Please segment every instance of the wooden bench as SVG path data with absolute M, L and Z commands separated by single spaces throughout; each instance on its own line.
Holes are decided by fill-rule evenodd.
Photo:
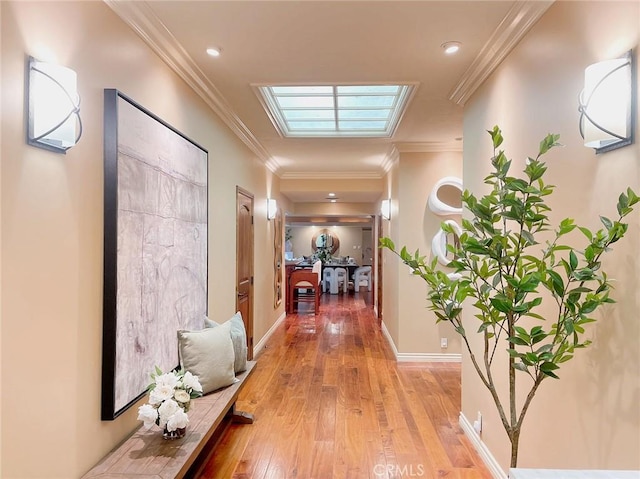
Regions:
M 189 412 L 189 424 L 184 438 L 173 440 L 163 440 L 161 429 L 154 427 L 146 431 L 141 427 L 100 461 L 95 467 L 85 474 L 82 478 L 119 479 L 131 478 L 140 479 L 161 479 L 193 477 L 204 464 L 218 440 L 231 421 L 246 423 L 253 423 L 253 417 L 249 414 L 234 410 L 239 392 L 255 368 L 255 361 L 248 361 L 247 370 L 237 376 L 239 381 L 217 392 L 195 399 L 192 408 Z

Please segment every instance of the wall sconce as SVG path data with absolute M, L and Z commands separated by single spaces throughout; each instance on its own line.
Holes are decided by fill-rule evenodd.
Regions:
M 29 56 L 29 66 L 27 90 L 28 94 L 28 112 L 27 141 L 30 145 L 61 153 L 65 153 L 70 148 L 75 145 L 82 135 L 82 125 L 79 113 L 80 98 L 77 93 L 77 80 L 76 73 L 68 68 L 38 61 Z
M 382 217 L 387 220 L 390 220 L 390 207 L 391 207 L 389 199 L 385 199 L 381 201 L 381 205 L 380 209 Z
M 628 51 L 623 57 L 592 64 L 585 69 L 585 85 L 580 97 L 580 133 L 584 140 L 584 145 L 595 149 L 596 154 L 602 153 L 625 146 L 630 145 L 633 141 L 632 88 L 632 52 Z
M 268 200 L 267 198 L 267 216 L 268 220 L 271 220 L 275 218 L 277 213 L 277 204 L 276 199 L 269 198 Z

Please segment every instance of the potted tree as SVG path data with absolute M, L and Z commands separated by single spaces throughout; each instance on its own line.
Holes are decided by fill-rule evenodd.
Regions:
M 555 189 L 542 180 L 547 167 L 539 158 L 558 144 L 559 135 L 548 135 L 541 141 L 537 158 L 529 158 L 522 178 L 509 176 L 511 162 L 500 148 L 503 138 L 497 125 L 489 133 L 493 142 L 492 172 L 484 179 L 492 190 L 480 199 L 468 191 L 463 191 L 462 200 L 471 217 L 462 221 L 463 227 L 458 241 L 447 247 L 454 257 L 450 265 L 458 274 L 451 277 L 436 268 L 437 260 L 429 262 L 417 251 L 411 255 L 405 246 L 398 251 L 390 238 L 381 238 L 380 245 L 394 252 L 419 276 L 428 284 L 427 300 L 438 321 L 449 321 L 460 335 L 479 378 L 490 393 L 511 445 L 511 467 L 517 467 L 519 438 L 527 411 L 542 382 L 549 378 L 557 378 L 561 364 L 573 358 L 577 349 L 587 347 L 591 342 L 584 337 L 586 324 L 595 321 L 594 312 L 604 304 L 615 302 L 609 295 L 611 284 L 607 275 L 601 268 L 601 257 L 626 233 L 628 226 L 623 220 L 640 200 L 630 188 L 619 196 L 617 205 L 618 219 L 600 218 L 604 227 L 596 231 L 577 225 L 572 218 L 563 219 L 557 228 L 551 230 L 547 215 L 551 208 L 544 201 Z M 508 393 L 501 397 L 495 387 L 496 368 L 508 374 Z M 468 336 L 477 332 L 482 336 L 483 348 L 479 354 L 471 347 Z M 580 248 L 569 245 L 567 239 L 574 230 L 580 231 L 585 243 Z M 472 324 L 462 317 L 463 303 L 473 308 L 478 324 Z M 526 399 L 516 402 L 517 382 L 528 380 Z M 442 227 L 448 234 L 455 234 L 451 226 L 444 223 Z M 499 348 L 507 349 L 508 355 L 495 354 Z M 501 364 L 501 357 L 506 357 L 507 365 Z

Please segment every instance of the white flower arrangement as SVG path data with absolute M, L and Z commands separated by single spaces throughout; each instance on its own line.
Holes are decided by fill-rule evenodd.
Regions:
M 164 373 L 156 366 L 155 373 L 150 374 L 153 382 L 148 386 L 149 396 L 149 403 L 139 407 L 137 419 L 144 422 L 144 426 L 147 430 L 155 424 L 169 432 L 173 432 L 179 429 L 184 429 L 189 422 L 187 413 L 191 405 L 191 399 L 202 396 L 202 387 L 197 377 L 186 371 L 181 370 Z

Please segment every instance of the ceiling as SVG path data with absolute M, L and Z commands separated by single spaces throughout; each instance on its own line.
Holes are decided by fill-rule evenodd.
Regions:
M 462 151 L 462 115 L 464 102 L 517 43 L 551 3 L 535 1 L 297 1 L 104 1 L 144 39 L 209 105 L 282 182 L 283 192 L 293 202 L 324 202 L 332 188 L 344 202 L 375 202 L 383 191 L 382 179 L 401 151 Z M 378 139 L 289 139 L 281 137 L 265 112 L 251 85 L 259 84 L 388 83 L 417 83 L 418 87 L 393 137 Z M 455 55 L 445 55 L 441 45 L 448 41 L 462 42 L 461 50 Z M 373 187 L 351 191 L 345 180 L 369 181 Z M 205 53 L 208 47 L 222 48 L 222 54 L 215 59 Z M 307 188 L 306 181 L 325 182 L 327 187 Z

